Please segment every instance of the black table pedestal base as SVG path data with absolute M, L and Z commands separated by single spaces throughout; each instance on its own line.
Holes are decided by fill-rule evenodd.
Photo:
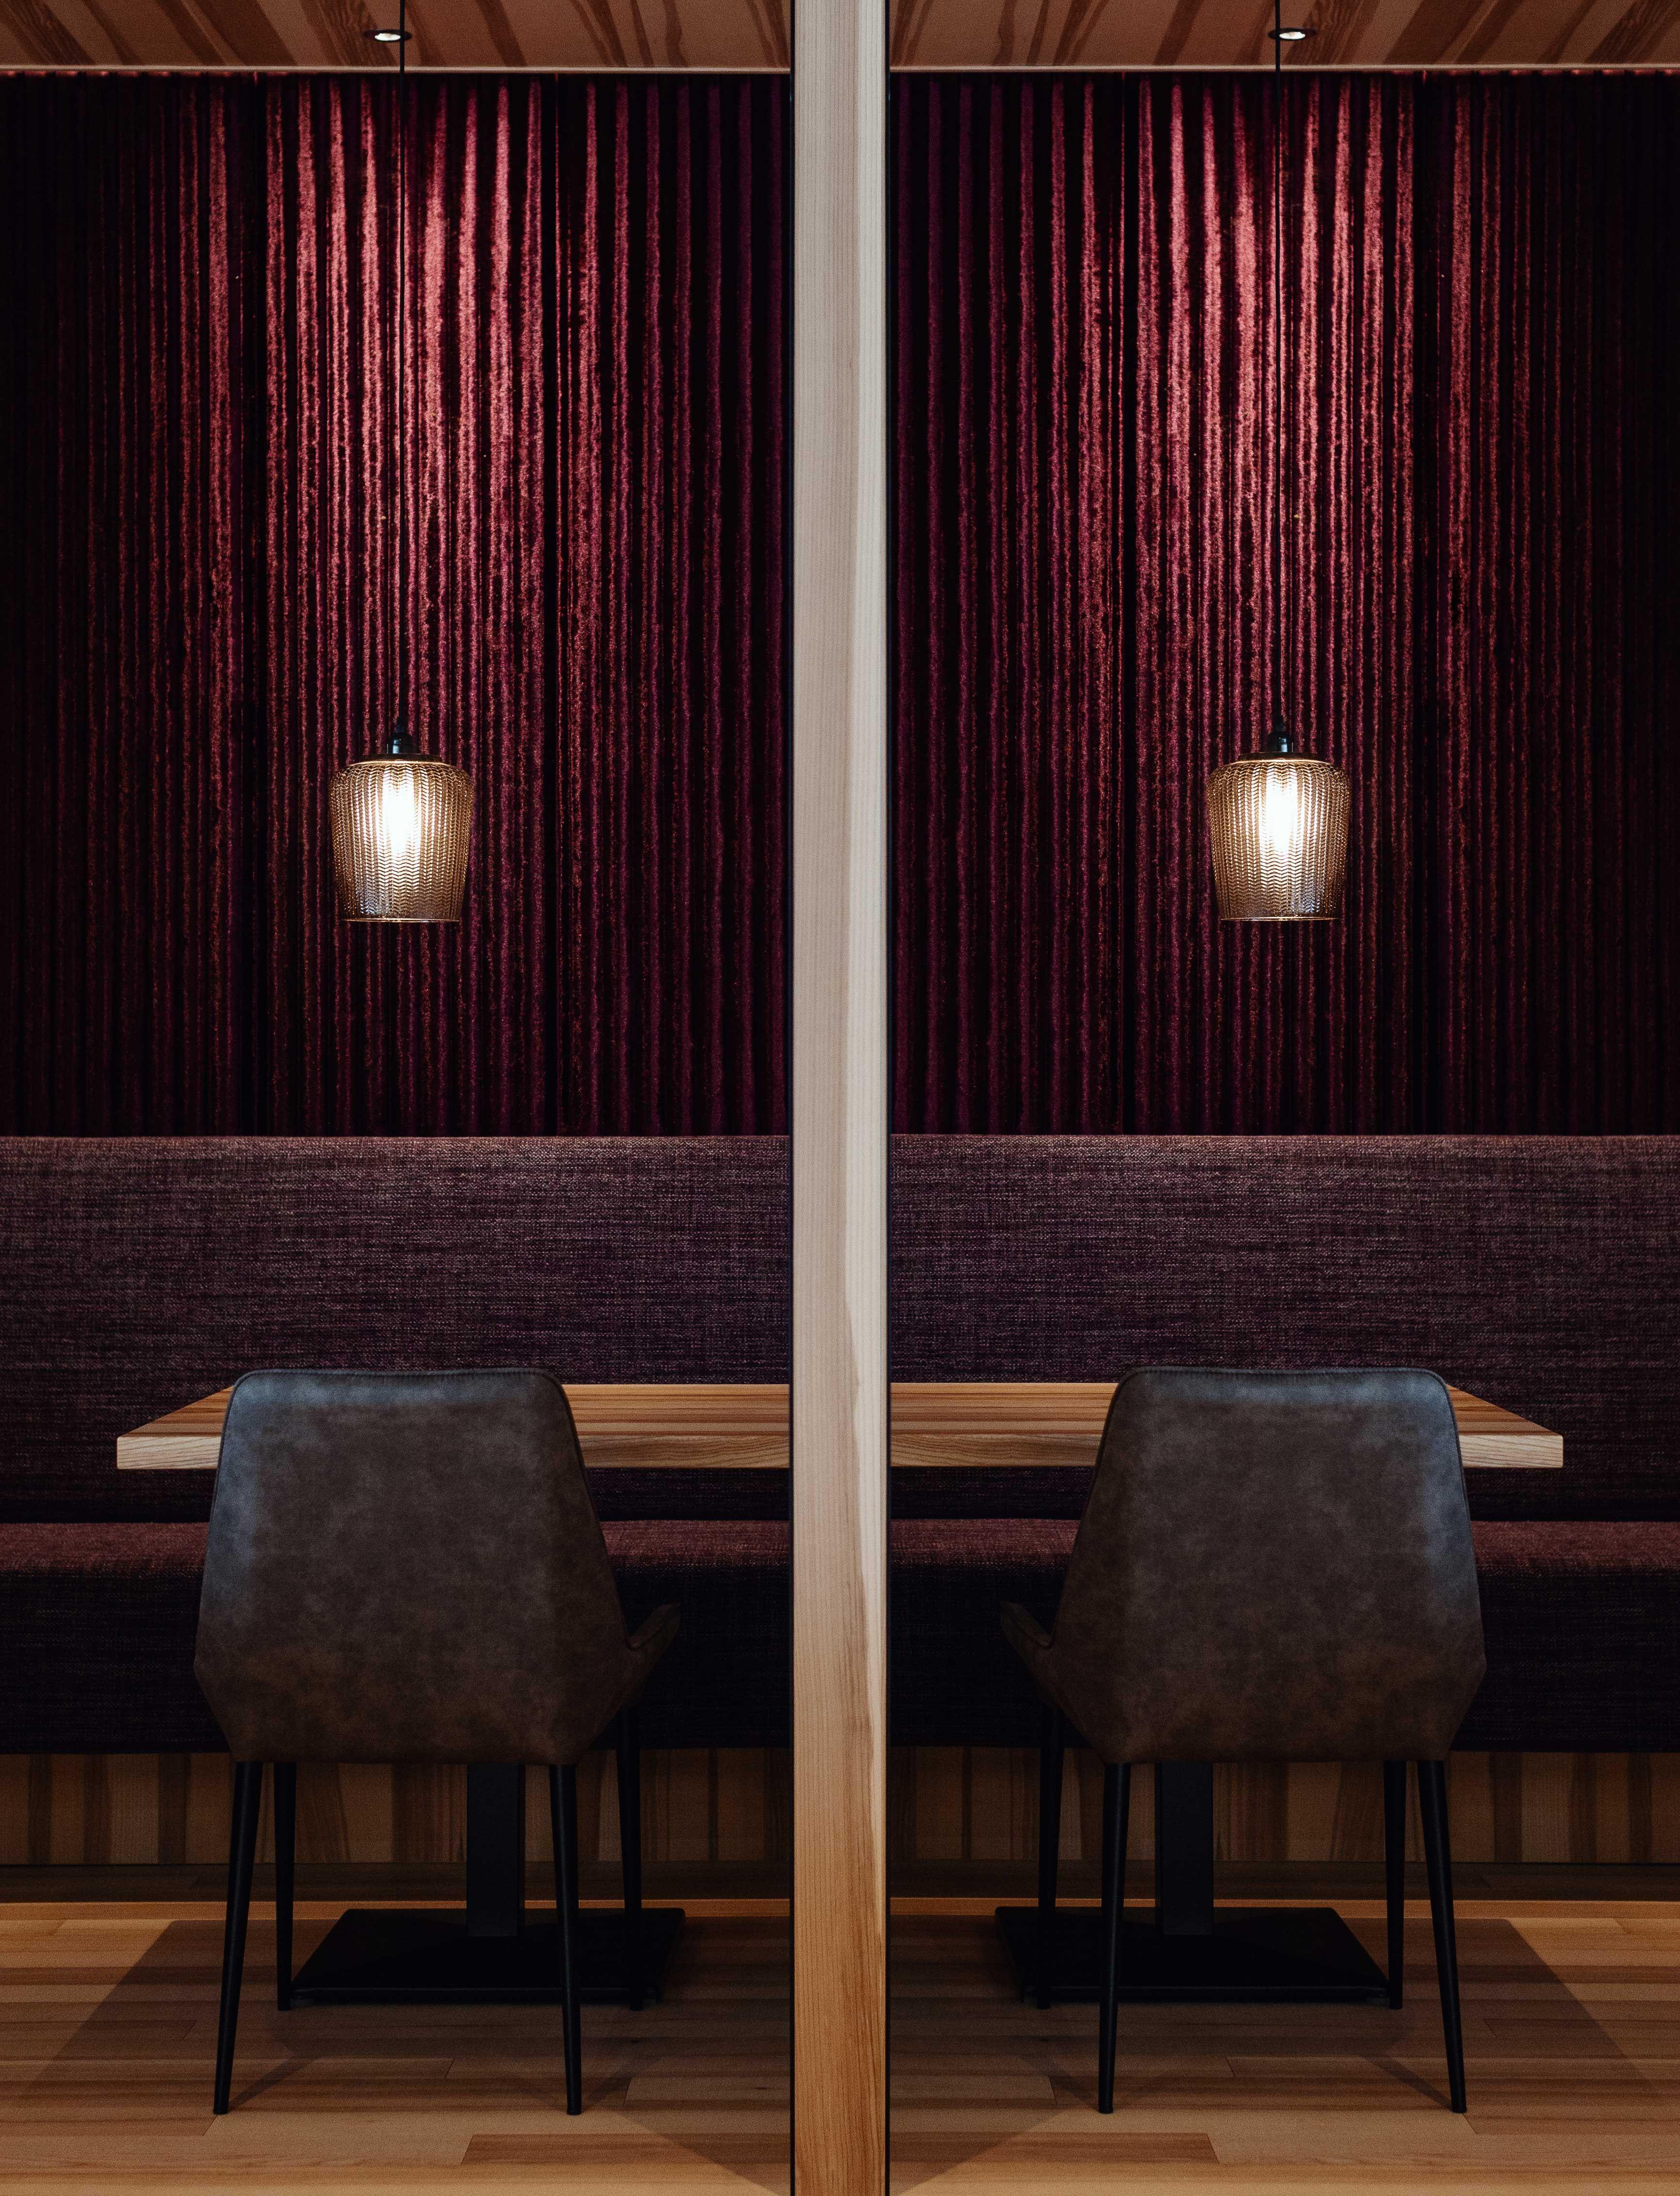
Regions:
M 1215 1910 L 1212 1934 L 1168 1934 L 1146 1921 L 1123 1923 L 1120 1958 L 1121 2002 L 1388 2003 L 1388 1979 L 1334 1910 L 1327 1908 L 1221 1908 Z M 1100 1909 L 1058 1907 L 1051 1927 L 1049 1997 L 1052 2002 L 1098 2002 L 1101 1973 Z M 1025 1995 L 1037 1995 L 1041 1930 L 1035 1906 L 998 1907 L 996 1921 Z
M 557 1925 L 552 1918 L 526 1922 L 517 1934 L 470 1934 L 460 1910 L 350 1909 L 343 1915 L 293 1979 L 293 2004 L 391 2003 L 560 2003 Z M 582 1909 L 579 1916 L 578 1965 L 582 2000 L 589 2003 L 628 2003 L 632 1996 L 632 1927 L 621 1909 Z M 657 2001 L 665 1963 L 684 1923 L 683 1910 L 661 1906 L 644 1909 L 636 1933 L 644 2002 Z

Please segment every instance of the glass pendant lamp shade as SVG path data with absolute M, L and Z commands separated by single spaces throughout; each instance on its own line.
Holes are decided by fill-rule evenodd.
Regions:
M 1347 778 L 1336 766 L 1296 753 L 1270 751 L 1238 759 L 1218 768 L 1208 783 L 1206 801 L 1220 919 L 1229 922 L 1310 922 L 1330 920 L 1339 912 L 1345 874 L 1349 795 Z
M 351 922 L 391 923 L 459 922 L 466 870 L 471 808 L 471 784 L 467 774 L 448 763 L 418 754 L 404 735 L 395 734 L 387 753 L 366 757 L 341 771 L 332 786 L 331 811 L 334 865 L 343 915 Z

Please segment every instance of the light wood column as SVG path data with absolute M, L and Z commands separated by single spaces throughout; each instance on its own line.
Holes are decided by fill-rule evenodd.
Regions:
M 884 0 L 799 0 L 794 13 L 794 453 L 793 454 L 794 2164 L 797 2196 L 877 2196 L 886 2186 L 886 1596 L 888 1414 L 886 1364 L 886 95 Z

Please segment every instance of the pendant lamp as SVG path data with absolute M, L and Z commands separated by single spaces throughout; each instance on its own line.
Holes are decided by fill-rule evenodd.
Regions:
M 1274 669 L 1279 698 L 1273 727 L 1258 754 L 1240 757 L 1218 768 L 1209 782 L 1205 795 L 1220 919 L 1228 922 L 1320 922 L 1339 913 L 1344 879 L 1349 800 L 1348 782 L 1338 767 L 1300 751 L 1285 702 L 1286 616 L 1284 512 L 1283 295 L 1282 257 L 1283 107 L 1282 49 L 1310 33 L 1281 24 L 1281 0 L 1273 0 L 1273 252 L 1274 421 L 1273 462 Z
M 395 129 L 396 176 L 392 222 L 395 337 L 395 367 L 388 407 L 390 477 L 395 482 L 395 582 L 390 597 L 388 659 L 395 691 L 393 728 L 381 748 L 341 770 L 331 788 L 331 818 L 335 872 L 342 912 L 349 922 L 387 924 L 459 922 L 465 876 L 471 810 L 471 780 L 453 764 L 422 754 L 406 726 L 407 662 L 398 625 L 407 592 L 407 463 L 397 423 L 405 390 L 407 296 L 407 0 L 400 0 L 398 28 L 369 32 L 375 42 L 398 46 L 398 113 Z

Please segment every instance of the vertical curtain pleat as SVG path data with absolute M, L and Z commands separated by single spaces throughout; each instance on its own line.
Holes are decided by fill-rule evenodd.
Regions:
M 902 1129 L 981 1131 L 1673 1130 L 1680 1128 L 1680 890 L 1671 860 L 1680 445 L 1680 78 L 1301 75 L 1286 81 L 1282 331 L 1273 313 L 1274 104 L 1263 77 L 904 78 L 895 84 L 896 1116 Z M 1349 887 L 1338 923 L 1302 929 L 1217 924 L 1201 802 L 1212 769 L 1264 736 L 1281 688 L 1296 731 L 1351 778 Z M 1277 337 L 1284 362 L 1285 574 L 1273 569 L 1271 459 Z M 1274 662 L 1273 609 L 1286 574 L 1282 657 Z
M 1291 599 L 1275 664 L 1270 485 L 1273 107 L 1265 82 L 1232 77 L 901 79 L 895 89 L 896 1115 L 906 1129 L 1670 1130 L 1680 1126 L 1680 883 L 1668 858 L 1675 773 L 1680 91 L 1674 76 L 1302 76 L 1287 84 L 1285 327 Z M 393 88 L 388 78 L 14 80 L 0 85 L 0 402 L 14 431 L 0 440 L 0 1001 L 9 1045 L 0 1127 L 55 1131 L 749 1130 L 782 1121 L 783 89 L 768 83 L 427 79 L 414 83 L 407 264 L 416 324 L 404 389 L 417 552 L 399 639 L 422 743 L 472 771 L 477 796 L 467 917 L 459 932 L 374 933 L 344 926 L 332 904 L 325 796 L 332 771 L 385 731 L 393 691 L 388 465 Z M 1207 775 L 1264 731 L 1284 671 L 1297 729 L 1352 780 L 1349 891 L 1337 926 L 1299 933 L 1220 927 L 1214 920 L 1201 805 Z
M 390 541 L 395 84 L 382 78 L 38 79 L 0 83 L 0 240 L 3 697 L 0 990 L 12 1055 L 0 1082 L 0 1129 L 29 1131 L 691 1132 L 771 1130 L 782 1125 L 782 281 L 785 86 L 774 81 L 412 78 L 405 257 L 412 333 L 396 403 L 413 513 L 409 587 L 398 606 Z M 332 899 L 326 795 L 333 771 L 388 731 L 401 666 L 419 743 L 471 772 L 476 798 L 467 904 L 459 930 L 374 931 L 344 924 Z

